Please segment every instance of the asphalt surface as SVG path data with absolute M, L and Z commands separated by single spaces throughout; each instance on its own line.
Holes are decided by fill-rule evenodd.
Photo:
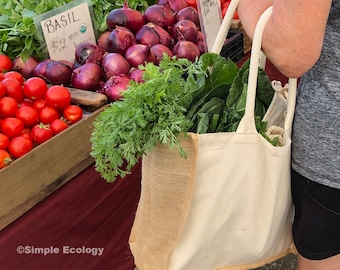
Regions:
M 254 270 L 297 270 L 296 257 L 294 254 L 288 254 L 287 256 L 271 263 L 259 268 L 253 269 Z

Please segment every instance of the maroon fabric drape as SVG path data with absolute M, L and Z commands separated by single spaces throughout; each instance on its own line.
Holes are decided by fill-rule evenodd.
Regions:
M 140 164 L 138 164 L 131 175 L 112 184 L 106 183 L 94 169 L 93 165 L 89 167 L 59 189 L 42 201 L 29 211 L 0 232 L 0 269 L 5 270 L 90 270 L 94 269 L 109 270 L 134 270 L 133 258 L 128 245 L 128 239 L 133 221 L 140 193 Z M 99 257 L 99 251 L 93 248 L 104 248 L 103 254 Z M 18 254 L 23 251 L 21 247 L 25 247 L 24 254 Z M 40 254 L 42 251 L 49 254 Z M 73 251 L 80 254 L 72 254 Z

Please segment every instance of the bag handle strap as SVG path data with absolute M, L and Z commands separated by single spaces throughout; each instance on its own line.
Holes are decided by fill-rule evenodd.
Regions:
M 272 5 L 260 17 L 255 29 L 251 52 L 249 72 L 245 113 L 237 129 L 237 132 L 253 133 L 257 132 L 255 124 L 254 114 L 258 71 L 259 65 L 262 69 L 264 67 L 265 57 L 261 50 L 262 36 L 264 28 L 272 13 Z M 229 6 L 214 44 L 211 52 L 219 53 L 224 43 L 224 39 L 230 28 L 232 16 L 236 10 L 239 0 L 232 0 Z M 297 78 L 289 78 L 288 87 L 288 92 L 287 113 L 284 125 L 284 129 L 289 133 L 292 125 L 294 114 L 297 83 Z

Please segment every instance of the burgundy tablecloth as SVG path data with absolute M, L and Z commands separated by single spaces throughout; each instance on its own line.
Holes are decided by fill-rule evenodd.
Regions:
M 133 259 L 128 244 L 128 240 L 140 192 L 140 164 L 134 168 L 134 173 L 123 180 L 119 180 L 113 184 L 106 183 L 94 169 L 92 165 L 73 179 L 37 205 L 28 212 L 0 232 L 0 270 L 111 270 L 130 270 L 134 269 Z M 95 248 L 104 248 L 103 254 L 99 255 L 100 250 Z

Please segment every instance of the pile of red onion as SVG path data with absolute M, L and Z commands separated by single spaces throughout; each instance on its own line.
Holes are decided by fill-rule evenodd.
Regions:
M 106 21 L 108 30 L 100 35 L 97 40 L 98 44 L 84 43 L 77 45 L 75 52 L 75 63 L 70 64 L 62 61 L 45 60 L 38 64 L 30 64 L 34 69 L 33 74 L 42 77 L 51 84 L 60 84 L 86 90 L 104 93 L 111 102 L 121 99 L 121 94 L 128 86 L 132 79 L 141 84 L 143 80 L 143 74 L 137 67 L 149 62 L 158 65 L 164 55 L 175 56 L 193 61 L 205 51 L 202 32 L 200 31 L 199 16 L 196 8 L 188 5 L 185 0 L 158 0 L 157 4 L 151 5 L 143 12 L 129 8 L 126 1 L 122 8 L 112 10 L 108 15 Z

